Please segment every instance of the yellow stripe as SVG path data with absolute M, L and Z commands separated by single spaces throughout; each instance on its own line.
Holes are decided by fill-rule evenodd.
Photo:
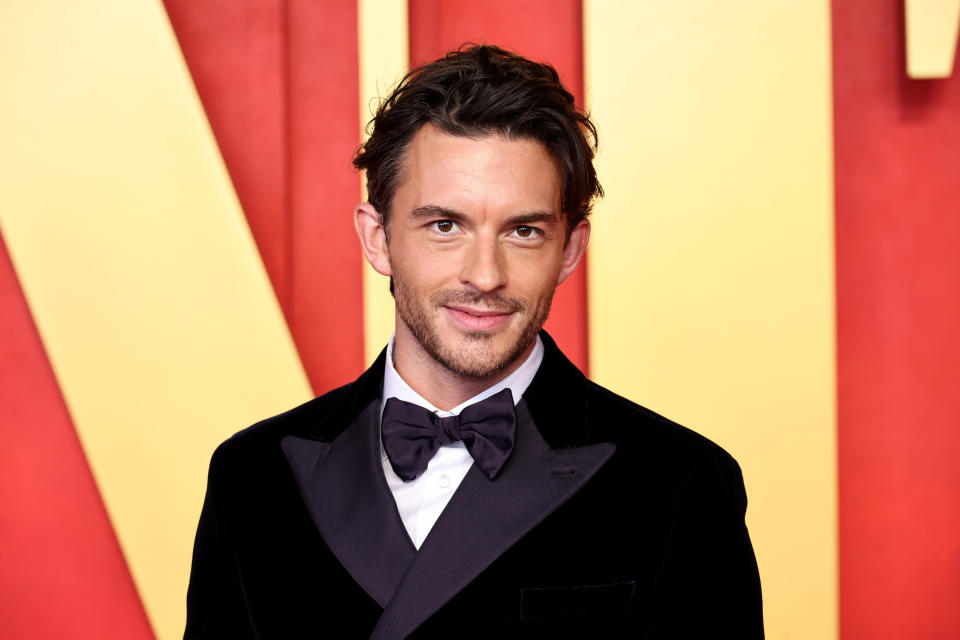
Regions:
M 919 79 L 946 78 L 950 76 L 953 70 L 957 43 L 960 36 L 960 0 L 905 0 L 905 28 L 907 69 L 910 77 Z
M 591 370 L 598 382 L 700 431 L 726 448 L 742 463 L 750 501 L 748 520 L 759 561 L 764 590 L 767 634 L 770 638 L 836 638 L 837 630 L 834 321 L 830 31 L 828 2 L 729 2 L 635 3 L 586 0 L 585 41 L 588 102 L 600 129 L 599 175 L 608 195 L 595 209 L 589 267 Z
M 185 595 L 192 545 L 210 455 L 216 444 L 238 429 L 310 397 L 310 389 L 160 1 L 33 0 L 0 7 L 0 141 L 0 222 L 22 285 L 154 629 L 160 639 L 182 637 Z
M 406 0 L 358 0 L 359 21 L 359 48 L 361 121 L 365 127 L 377 108 L 379 98 L 385 97 L 408 69 L 408 17 Z M 387 278 L 375 272 L 361 256 L 363 263 L 365 358 L 371 364 L 387 342 L 394 329 L 395 320 L 393 299 L 389 293 Z

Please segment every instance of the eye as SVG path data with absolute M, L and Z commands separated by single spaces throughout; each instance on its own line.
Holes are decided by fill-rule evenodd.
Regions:
M 538 228 L 530 226 L 521 225 L 514 229 L 514 233 L 519 237 L 523 239 L 532 239 L 538 236 L 542 232 Z
M 446 234 L 453 232 L 456 228 L 456 222 L 449 220 L 440 220 L 432 223 L 434 228 L 441 233 Z

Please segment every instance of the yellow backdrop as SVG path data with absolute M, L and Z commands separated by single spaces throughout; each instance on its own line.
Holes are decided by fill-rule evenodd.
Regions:
M 211 453 L 217 443 L 239 429 L 310 398 L 309 386 L 161 4 L 155 1 L 33 0 L 0 5 L 0 78 L 0 224 L 21 283 L 122 548 L 158 639 L 182 638 L 190 557 Z
M 589 263 L 591 373 L 600 383 L 706 435 L 728 449 L 741 462 L 750 503 L 748 520 L 762 576 L 767 637 L 828 640 L 837 634 L 834 312 L 830 31 L 828 2 L 774 2 L 759 0 L 642 3 L 589 0 L 585 3 L 586 98 L 601 132 L 598 171 L 608 196 L 595 208 Z

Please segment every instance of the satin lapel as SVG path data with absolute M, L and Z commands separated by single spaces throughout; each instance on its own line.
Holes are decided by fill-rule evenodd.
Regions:
M 567 449 L 551 449 L 540 435 L 523 401 L 517 405 L 518 425 L 517 444 L 512 456 L 496 480 L 490 481 L 476 466 L 472 467 L 423 544 L 371 636 L 371 640 L 397 639 L 407 636 L 475 578 L 519 539 L 576 493 L 614 453 L 615 446 L 609 442 Z
M 416 551 L 405 530 L 384 477 L 379 456 L 379 401 L 370 403 L 344 431 L 331 442 L 326 442 L 290 436 L 283 438 L 281 445 L 293 472 L 306 507 L 328 547 L 359 585 L 381 606 L 385 606 L 393 595 L 414 558 Z

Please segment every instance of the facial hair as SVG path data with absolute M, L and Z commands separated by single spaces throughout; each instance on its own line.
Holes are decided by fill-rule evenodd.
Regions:
M 515 362 L 533 342 L 549 314 L 554 291 L 531 310 L 525 301 L 496 294 L 485 294 L 463 289 L 444 290 L 431 295 L 426 305 L 422 304 L 394 269 L 394 296 L 398 314 L 423 349 L 438 363 L 451 372 L 463 377 L 484 378 L 496 375 Z M 433 312 L 449 305 L 461 305 L 493 311 L 518 314 L 523 322 L 516 340 L 500 354 L 490 352 L 493 337 L 489 332 L 475 331 L 463 333 L 468 343 L 464 348 L 456 349 L 443 344 L 436 328 Z

